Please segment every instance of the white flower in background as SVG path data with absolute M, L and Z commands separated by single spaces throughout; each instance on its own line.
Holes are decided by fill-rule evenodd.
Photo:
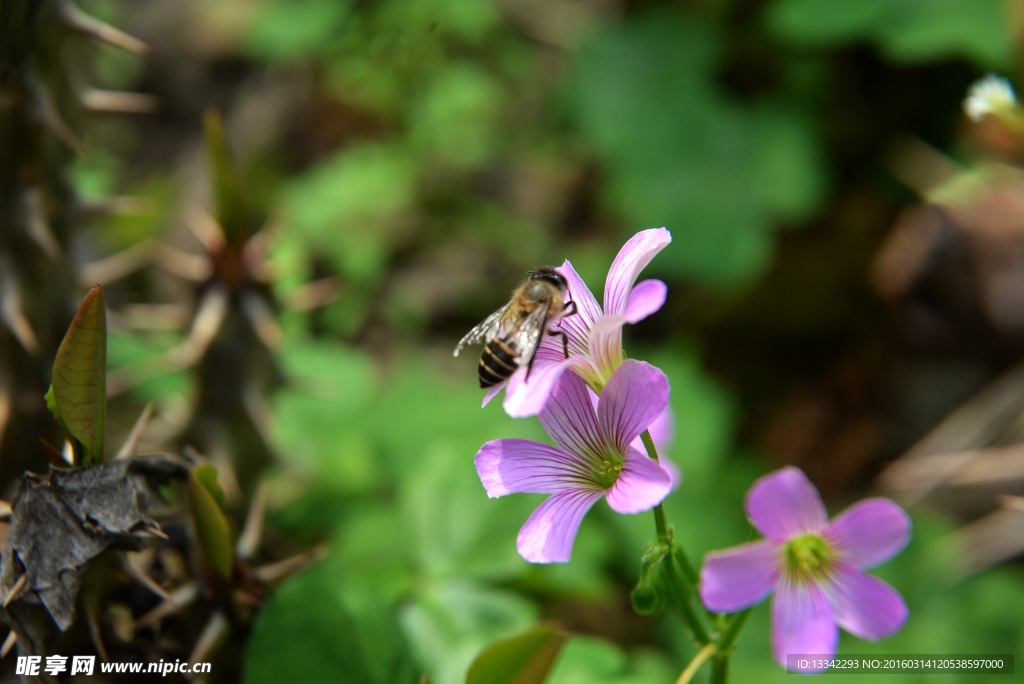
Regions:
M 1016 99 L 1014 91 L 1010 83 L 1007 79 L 990 74 L 972 85 L 968 95 L 964 102 L 964 110 L 972 120 L 979 121 L 990 115 L 1005 115 L 1016 106 Z

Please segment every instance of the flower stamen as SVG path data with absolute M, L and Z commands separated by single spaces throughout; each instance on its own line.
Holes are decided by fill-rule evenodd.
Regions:
M 788 577 L 800 581 L 816 580 L 828 575 L 836 555 L 830 544 L 821 535 L 813 533 L 805 533 L 791 538 L 785 545 L 783 549 L 784 564 Z
M 624 458 L 617 454 L 606 454 L 596 466 L 593 474 L 596 481 L 603 489 L 610 489 L 617 481 L 621 473 L 624 462 Z

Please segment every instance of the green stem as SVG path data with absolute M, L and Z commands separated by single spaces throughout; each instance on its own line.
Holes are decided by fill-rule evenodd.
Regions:
M 701 648 L 692 660 L 677 679 L 676 684 L 688 684 L 699 669 L 715 651 L 715 644 L 708 644 Z
M 670 541 L 668 527 L 666 517 L 662 505 L 659 503 L 654 509 L 656 528 L 659 540 L 666 542 Z M 657 462 L 659 461 L 656 446 L 655 446 L 648 430 L 645 430 L 641 435 L 642 441 L 647 451 L 649 457 Z
M 727 658 L 719 659 L 716 657 L 712 662 L 712 670 L 710 684 L 726 684 L 728 677 L 728 662 Z
M 732 649 L 739 634 L 748 619 L 752 609 L 747 609 L 733 615 L 728 625 L 717 640 L 717 656 L 727 658 Z
M 656 461 L 659 461 L 657 450 L 652 438 L 648 430 L 645 430 L 641 435 L 642 441 L 647 451 L 649 457 Z
M 673 545 L 673 552 L 676 560 L 685 574 L 695 592 L 699 581 L 699 575 L 690 562 L 682 546 L 678 542 Z
M 665 514 L 662 505 L 659 504 L 653 508 L 654 513 L 657 533 L 659 541 L 667 543 L 671 543 Z
M 712 642 L 708 631 L 690 600 L 696 589 L 696 575 L 685 554 L 674 540 L 666 519 L 663 507 L 659 504 L 653 508 L 658 539 L 672 550 L 665 559 L 669 574 L 666 582 L 671 599 L 699 643 L 706 644 Z M 640 436 L 650 458 L 659 462 L 657 450 L 649 431 L 645 430 Z
M 687 684 L 705 661 L 713 656 L 712 663 L 711 684 L 726 684 L 728 677 L 728 659 L 739 633 L 749 617 L 750 609 L 734 615 L 717 638 L 713 640 L 701 617 L 691 604 L 691 597 L 696 595 L 699 582 L 699 576 L 682 547 L 674 538 L 667 522 L 663 508 L 660 504 L 654 508 L 656 528 L 659 541 L 669 544 L 671 551 L 665 561 L 670 574 L 666 582 L 670 597 L 702 648 L 680 676 L 676 684 Z M 659 462 L 657 450 L 649 431 L 645 430 L 640 436 L 650 458 Z
M 669 574 L 665 583 L 672 600 L 690 628 L 696 640 L 703 645 L 712 641 L 707 628 L 692 603 L 693 587 L 686 579 L 677 564 L 676 559 L 673 554 L 669 554 L 664 560 L 665 566 L 668 570 Z
M 752 609 L 748 609 L 732 616 L 727 626 L 715 642 L 716 650 L 712 664 L 711 684 L 726 684 L 728 676 L 728 660 L 739 633 L 745 624 Z

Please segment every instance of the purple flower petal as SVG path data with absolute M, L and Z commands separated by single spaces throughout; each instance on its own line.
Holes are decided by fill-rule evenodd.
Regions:
M 666 451 L 671 448 L 674 438 L 674 428 L 675 430 L 674 418 L 671 407 L 669 405 L 648 428 L 652 439 L 661 456 L 663 451 Z M 642 446 L 636 448 L 643 450 Z
M 549 334 L 543 337 L 534 356 L 534 366 L 538 363 L 557 363 L 565 360 L 565 355 L 563 345 L 560 336 L 553 336 Z
M 492 399 L 507 385 L 507 381 L 505 381 L 500 383 L 489 388 L 483 399 L 482 404 L 482 408 L 487 406 Z
M 671 482 L 671 487 L 673 491 L 682 481 L 682 473 L 677 464 L 664 453 L 671 447 L 674 434 L 674 420 L 671 407 L 667 406 L 660 416 L 652 423 L 648 429 L 658 452 L 658 463 L 669 475 Z M 640 435 L 630 443 L 630 447 L 645 455 L 647 451 Z M 596 411 L 599 399 L 598 395 L 588 388 L 592 403 Z
M 671 448 L 674 438 L 675 421 L 671 406 L 667 406 L 664 410 L 648 428 L 652 439 L 658 452 L 659 459 L 663 456 L 663 452 Z M 639 435 L 630 445 L 642 453 L 646 453 L 646 449 Z M 588 388 L 592 404 L 596 412 L 599 401 L 599 397 L 593 390 Z
M 628 449 L 625 462 L 617 480 L 606 496 L 609 506 L 618 513 L 633 514 L 648 510 L 661 503 L 672 489 L 672 479 L 659 463 L 636 450 Z
M 600 461 L 601 455 L 606 449 L 589 389 L 582 379 L 573 373 L 563 373 L 539 418 L 546 431 L 559 446 L 568 451 L 586 458 L 593 462 Z
M 911 522 L 905 511 L 892 500 L 881 498 L 870 498 L 862 501 L 848 508 L 833 519 L 826 531 L 825 535 L 848 562 L 855 568 L 866 569 L 886 561 L 905 547 L 910 540 Z
M 627 322 L 625 316 L 619 315 L 601 316 L 591 329 L 588 346 L 590 360 L 597 368 L 603 380 L 610 378 L 625 358 L 622 342 L 622 327 Z
M 590 463 L 562 450 L 543 443 L 521 439 L 500 439 L 485 443 L 475 457 L 476 468 L 489 497 L 493 498 L 512 493 L 553 493 L 572 487 L 589 486 L 592 480 L 589 475 L 591 468 Z
M 538 357 L 529 373 L 529 380 L 526 379 L 528 369 L 524 367 L 514 372 L 508 383 L 503 406 L 508 415 L 515 418 L 527 417 L 539 414 L 546 404 L 555 385 L 568 365 L 568 360 L 553 363 L 543 361 Z
M 629 323 L 635 323 L 658 311 L 664 304 L 667 294 L 667 286 L 661 280 L 646 280 L 637 284 L 631 291 L 624 311 L 624 315 Z
M 659 458 L 663 457 L 665 452 L 671 448 L 674 438 L 674 417 L 670 405 L 664 410 L 648 428 L 652 439 L 658 452 Z M 639 435 L 630 445 L 642 452 L 646 453 L 646 449 Z M 597 395 L 592 393 L 592 399 L 596 410 L 597 402 Z
M 554 494 L 539 506 L 522 527 L 517 539 L 517 547 L 520 554 L 525 560 L 536 563 L 569 562 L 571 555 L 572 547 L 582 519 L 588 510 L 603 496 L 603 492 L 583 489 L 571 489 Z
M 772 603 L 773 623 L 772 643 L 775 660 L 783 666 L 787 666 L 787 654 L 804 654 L 819 655 L 829 659 L 835 654 L 838 641 L 838 629 L 827 599 L 818 585 L 796 583 L 783 580 L 779 585 Z
M 604 383 L 604 379 L 597 368 L 593 364 L 587 356 L 572 356 L 567 362 L 567 367 L 584 380 L 588 385 L 595 386 L 600 386 Z
M 588 351 L 587 342 L 591 326 L 604 314 L 602 310 L 594 296 L 567 259 L 562 266 L 556 270 L 566 279 L 570 301 L 575 302 L 576 313 L 568 316 L 563 316 L 558 322 L 556 329 L 566 332 L 568 336 L 568 344 L 571 355 L 586 355 Z
M 669 391 L 668 379 L 662 371 L 644 362 L 626 359 L 607 383 L 599 399 L 598 416 L 607 443 L 614 444 L 619 453 L 625 454 L 629 444 L 653 423 L 668 405 Z
M 841 563 L 836 569 L 832 581 L 825 590 L 838 624 L 853 635 L 870 640 L 877 640 L 892 635 L 902 627 L 908 616 L 908 609 L 901 595 L 888 584 L 849 565 Z
M 746 498 L 746 510 L 755 527 L 766 537 L 775 541 L 783 541 L 795 535 L 810 532 L 822 532 L 827 526 L 827 514 L 817 490 L 800 469 L 788 466 L 762 477 L 754 483 Z
M 671 484 L 671 489 L 674 490 L 682 483 L 683 475 L 678 465 L 670 458 L 663 455 L 659 455 L 659 464 L 666 472 L 669 476 Z
M 643 230 L 633 236 L 621 249 L 610 267 L 606 281 L 604 296 L 604 311 L 608 314 L 624 314 L 631 290 L 640 273 L 660 251 L 671 242 L 671 234 L 664 228 Z
M 674 421 L 670 407 L 666 407 L 665 411 L 654 421 L 648 429 L 658 454 L 658 463 L 670 477 L 672 491 L 682 482 L 683 476 L 679 466 L 670 458 L 665 453 L 672 443 L 674 428 Z M 637 436 L 630 444 L 630 449 L 634 449 L 650 459 L 641 437 Z M 596 411 L 598 401 L 598 395 L 591 390 L 591 398 Z
M 735 612 L 757 604 L 769 595 L 779 581 L 781 563 L 780 559 L 781 551 L 777 543 L 767 540 L 760 540 L 721 551 L 708 553 L 701 571 L 700 592 L 701 600 L 709 610 L 719 612 Z

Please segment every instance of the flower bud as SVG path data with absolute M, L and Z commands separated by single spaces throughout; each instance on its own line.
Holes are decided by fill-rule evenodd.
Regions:
M 664 564 L 667 558 L 667 548 L 659 543 L 653 547 L 644 555 L 639 579 L 630 596 L 632 605 L 636 613 L 646 616 L 659 614 L 665 606 L 664 573 Z
M 642 578 L 631 592 L 630 599 L 634 610 L 637 614 L 645 616 L 657 615 L 663 610 L 665 601 L 661 593 L 656 585 L 650 582 L 646 581 Z

